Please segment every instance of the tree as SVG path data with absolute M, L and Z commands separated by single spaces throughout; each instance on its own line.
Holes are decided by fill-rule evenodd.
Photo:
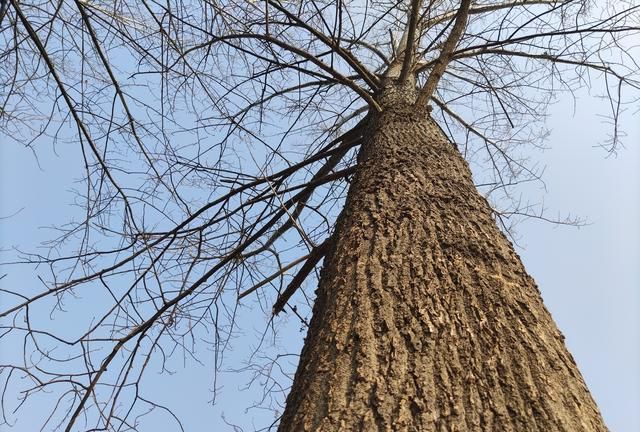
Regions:
M 265 309 L 295 314 L 309 330 L 278 430 L 286 431 L 381 430 L 606 430 L 599 413 L 557 329 L 507 237 L 514 216 L 547 217 L 515 199 L 511 188 L 540 176 L 519 154 L 519 145 L 541 144 L 545 108 L 559 91 L 571 91 L 595 79 L 606 80 L 612 120 L 611 152 L 620 144 L 619 114 L 638 88 L 638 69 L 625 38 L 638 34 L 638 5 L 619 1 L 601 10 L 585 1 L 515 1 L 303 2 L 289 1 L 174 2 L 44 2 L 32 4 L 10 0 L 1 6 L 3 132 L 27 144 L 48 139 L 73 142 L 80 147 L 86 171 L 78 198 L 84 217 L 63 227 L 46 255 L 22 252 L 22 262 L 51 270 L 38 291 L 5 290 L 13 299 L 3 312 L 4 341 L 22 340 L 23 362 L 1 367 L 6 391 L 27 382 L 23 401 L 49 390 L 58 400 L 45 426 L 63 429 L 125 430 L 137 428 L 138 416 L 151 409 L 165 409 L 140 392 L 150 367 L 164 367 L 179 350 L 187 356 L 204 333 L 216 352 L 216 368 L 234 332 L 239 305 L 254 296 Z M 323 261 L 315 301 L 297 291 Z M 46 306 L 57 316 L 68 308 L 77 324 L 71 329 L 44 320 Z M 486 167 L 473 178 L 468 164 Z M 307 306 L 313 303 L 313 317 L 307 325 Z

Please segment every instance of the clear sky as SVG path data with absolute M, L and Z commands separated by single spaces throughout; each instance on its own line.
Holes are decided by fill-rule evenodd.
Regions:
M 541 196 L 550 212 L 569 213 L 586 218 L 590 224 L 581 228 L 558 227 L 534 220 L 519 225 L 519 252 L 529 271 L 538 282 L 546 303 L 566 337 L 567 345 L 574 356 L 611 430 L 621 432 L 640 431 L 640 378 L 638 366 L 640 362 L 640 269 L 640 129 L 637 118 L 627 117 L 627 145 L 614 157 L 593 146 L 606 138 L 607 128 L 598 114 L 599 105 L 584 94 L 580 96 L 574 115 L 572 101 L 566 98 L 553 107 L 548 125 L 553 130 L 549 142 L 551 149 L 536 156 L 548 166 L 544 177 L 548 191 L 530 190 L 531 197 Z M 53 233 L 43 227 L 63 222 L 69 218 L 76 159 L 68 149 L 58 148 L 58 157 L 46 148 L 38 150 L 40 169 L 30 151 L 18 147 L 2 136 L 0 182 L 2 198 L 1 216 L 5 217 L 22 209 L 17 215 L 0 221 L 3 250 L 8 246 L 32 247 Z M 158 376 L 151 381 L 155 392 L 167 392 L 168 403 L 173 403 L 189 431 L 232 430 L 220 417 L 223 413 L 229 422 L 242 425 L 246 431 L 265 424 L 273 415 L 256 409 L 244 415 L 244 409 L 261 396 L 258 386 L 240 392 L 249 375 L 224 374 L 220 383 L 224 389 L 216 405 L 210 406 L 211 377 L 204 352 L 205 366 L 192 365 L 172 377 Z M 35 283 L 32 273 L 11 268 L 1 271 L 11 273 L 2 283 L 10 286 Z M 295 353 L 299 348 L 301 334 L 290 330 L 282 345 Z M 235 350 L 227 363 L 241 362 L 248 349 L 239 338 L 234 344 Z M 13 430 L 23 432 L 34 430 L 33 416 L 21 418 Z M 17 346 L 2 346 L 2 354 L 6 359 Z M 34 413 L 46 405 L 43 400 L 34 406 Z M 257 318 L 255 330 L 262 328 L 262 317 Z M 4 252 L 3 262 L 12 254 Z M 29 410 L 23 410 L 18 416 L 24 416 Z
M 590 224 L 579 229 L 551 226 L 547 224 L 531 222 L 522 227 L 520 253 L 528 270 L 537 281 L 546 304 L 566 337 L 566 341 L 611 431 L 631 432 L 640 430 L 640 273 L 640 119 L 627 115 L 626 129 L 629 135 L 626 140 L 626 148 L 620 150 L 617 157 L 608 156 L 604 150 L 591 147 L 606 138 L 607 126 L 599 115 L 603 106 L 584 94 L 577 101 L 577 109 L 574 117 L 572 101 L 564 100 L 554 107 L 548 124 L 553 132 L 549 142 L 552 148 L 541 156 L 547 167 L 545 175 L 548 191 L 544 196 L 545 205 L 551 212 L 572 213 L 586 218 Z
M 519 252 L 529 271 L 538 282 L 546 303 L 564 334 L 567 342 L 611 430 L 618 432 L 635 432 L 640 430 L 640 345 L 640 173 L 640 129 L 638 117 L 625 116 L 626 148 L 621 148 L 615 157 L 594 146 L 606 139 L 608 125 L 597 115 L 604 109 L 602 104 L 581 92 L 577 101 L 575 113 L 572 99 L 566 97 L 553 107 L 548 125 L 552 132 L 548 142 L 551 149 L 534 157 L 547 165 L 544 177 L 548 191 L 533 188 L 527 191 L 531 199 L 542 198 L 551 215 L 569 213 L 586 218 L 590 224 L 581 228 L 555 226 L 537 221 L 528 221 L 519 226 Z M 2 249 L 14 246 L 29 249 L 54 234 L 43 227 L 66 222 L 72 213 L 73 189 L 79 161 L 74 149 L 62 146 L 54 153 L 50 147 L 38 148 L 39 166 L 30 150 L 18 147 L 6 137 L 0 135 L 0 228 Z M 274 414 L 260 410 L 250 410 L 246 415 L 244 409 L 261 398 L 261 390 L 257 384 L 244 392 L 250 374 L 225 373 L 218 384 L 224 388 L 216 404 L 211 407 L 211 352 L 201 351 L 202 365 L 176 365 L 177 372 L 174 376 L 156 375 L 149 380 L 149 391 L 161 395 L 182 419 L 188 431 L 234 430 L 223 419 L 249 430 L 267 425 Z M 36 414 L 42 414 L 48 402 L 45 397 L 19 413 L 16 425 L 11 431 L 30 432 L 36 429 Z M 0 284 L 14 288 L 37 283 L 32 272 L 12 267 L 0 270 L 9 274 Z M 289 352 L 298 352 L 302 336 L 294 322 L 285 329 L 279 343 Z M 229 368 L 240 368 L 250 347 L 241 338 L 234 340 L 234 350 L 226 360 Z M 140 430 L 147 431 L 178 430 L 173 426 L 167 428 L 167 418 L 161 415 Z M 245 327 L 248 333 L 264 328 L 264 316 L 246 313 L 256 321 Z M 4 345 L 2 349 L 3 362 L 14 355 L 20 347 Z M 12 251 L 2 253 L 0 261 L 11 259 Z

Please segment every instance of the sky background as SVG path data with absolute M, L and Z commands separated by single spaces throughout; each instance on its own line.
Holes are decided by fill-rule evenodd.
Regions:
M 596 145 L 605 141 L 610 129 L 601 116 L 605 105 L 584 91 L 575 102 L 568 96 L 552 107 L 548 124 L 552 132 L 548 142 L 550 149 L 532 156 L 547 166 L 544 176 L 546 192 L 537 185 L 526 190 L 531 199 L 543 199 L 550 215 L 575 215 L 585 218 L 589 224 L 581 228 L 556 226 L 533 219 L 518 226 L 518 251 L 530 273 L 537 281 L 546 304 L 566 338 L 567 343 L 612 432 L 637 432 L 640 428 L 640 320 L 640 118 L 630 110 L 625 117 L 626 145 L 614 157 Z M 30 250 L 53 235 L 44 227 L 64 223 L 73 213 L 74 181 L 81 166 L 74 146 L 38 147 L 36 160 L 31 150 L 20 147 L 7 137 L 0 135 L 0 242 L 3 250 L 14 246 Z M 244 409 L 262 396 L 258 385 L 243 391 L 250 374 L 223 373 L 217 386 L 224 388 L 215 406 L 211 406 L 211 370 L 210 353 L 200 352 L 204 362 L 200 366 L 190 363 L 172 376 L 155 376 L 148 382 L 148 390 L 166 400 L 189 431 L 233 430 L 223 419 L 241 426 L 247 431 L 268 425 L 274 413 L 258 409 L 245 413 Z M 52 401 L 45 395 L 18 413 L 15 428 L 1 430 L 27 432 L 37 430 L 37 421 Z M 26 268 L 4 267 L 0 273 L 10 273 L 0 284 L 14 289 L 37 283 L 34 273 Z M 299 352 L 302 336 L 295 323 L 285 327 L 278 343 L 288 352 Z M 227 359 L 227 365 L 240 367 L 251 347 L 240 338 L 234 341 L 234 349 Z M 151 431 L 178 430 L 160 414 L 140 430 Z M 6 363 L 21 347 L 2 345 L 0 355 Z M 264 325 L 264 317 L 254 313 L 255 324 L 245 326 L 248 332 L 260 332 Z M 2 262 L 12 259 L 12 251 L 4 251 L 0 257 Z
M 548 190 L 543 199 L 548 209 L 585 217 L 590 224 L 581 228 L 557 227 L 531 221 L 521 227 L 520 254 L 530 274 L 536 279 L 546 304 L 566 338 L 567 346 L 574 357 L 611 431 L 631 432 L 640 430 L 640 347 L 640 222 L 640 122 L 637 116 L 627 116 L 626 129 L 628 133 L 626 148 L 620 150 L 617 157 L 609 156 L 603 149 L 592 147 L 606 139 L 607 126 L 599 115 L 602 105 L 583 94 L 577 101 L 577 109 L 574 116 L 572 101 L 567 98 L 554 107 L 548 124 L 552 131 L 549 143 L 552 147 L 541 156 L 547 167 L 544 177 Z

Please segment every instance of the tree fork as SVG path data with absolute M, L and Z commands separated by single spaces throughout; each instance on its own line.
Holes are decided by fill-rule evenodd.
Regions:
M 487 201 L 475 190 L 467 163 L 424 110 L 417 111 L 410 101 L 390 97 L 391 103 L 380 102 L 384 111 L 372 115 L 359 156 L 359 165 L 324 262 L 309 330 L 279 429 L 283 432 L 376 431 L 607 431 L 603 420 L 534 283 L 510 243 L 496 225 Z

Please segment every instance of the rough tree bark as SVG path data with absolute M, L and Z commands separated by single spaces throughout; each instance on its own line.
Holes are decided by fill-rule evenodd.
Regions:
M 325 431 L 606 431 L 603 420 L 536 287 L 507 238 L 496 226 L 488 203 L 475 189 L 467 162 L 426 113 L 414 108 L 415 92 L 390 88 L 379 99 L 383 111 L 370 117 L 359 159 L 359 165 L 322 271 L 312 321 L 279 430 L 288 432 Z

